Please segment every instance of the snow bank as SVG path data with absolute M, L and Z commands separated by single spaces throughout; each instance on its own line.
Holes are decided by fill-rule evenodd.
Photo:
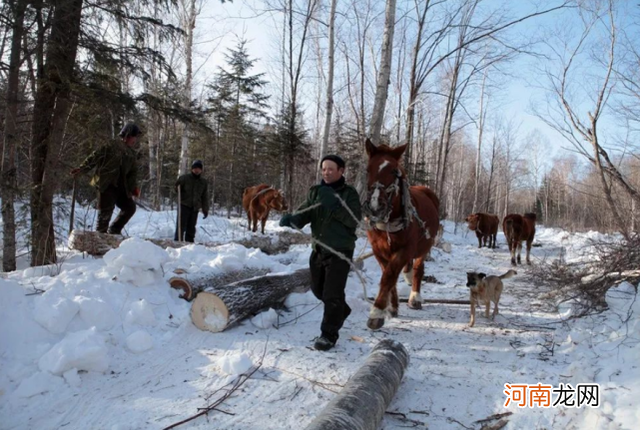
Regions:
M 50 372 L 56 375 L 61 375 L 69 370 L 74 368 L 80 370 L 104 372 L 109 368 L 109 362 L 108 353 L 104 339 L 97 331 L 95 326 L 88 330 L 67 334 L 64 339 L 57 344 L 48 352 L 42 356 L 38 363 L 40 370 Z

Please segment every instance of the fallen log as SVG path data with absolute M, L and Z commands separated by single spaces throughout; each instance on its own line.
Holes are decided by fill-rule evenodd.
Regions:
M 190 275 L 180 268 L 173 271 L 181 276 L 172 277 L 169 281 L 172 288 L 182 290 L 180 297 L 188 301 L 192 301 L 200 292 L 209 287 L 222 287 L 243 280 L 263 276 L 269 273 L 269 269 L 249 269 L 234 271 L 218 274 L 198 274 Z
M 337 396 L 329 402 L 316 418 L 311 423 L 306 430 L 377 430 L 387 408 L 399 387 L 406 368 L 409 362 L 409 356 L 407 351 L 401 343 L 386 338 L 376 345 L 362 367 L 356 373 Z
M 470 300 L 445 299 L 423 299 L 422 304 L 445 304 L 466 305 L 470 305 Z M 399 302 L 404 303 L 408 302 L 408 297 L 399 297 Z M 375 297 L 369 297 L 370 300 L 375 300 Z
M 310 290 L 311 278 L 309 269 L 301 269 L 289 274 L 281 275 L 262 276 L 244 280 L 226 285 L 200 285 L 195 288 L 201 288 L 201 292 L 192 300 L 191 317 L 193 324 L 200 329 L 215 332 L 220 332 L 234 325 L 243 319 L 254 314 L 263 309 L 279 306 L 291 292 L 302 293 Z
M 231 243 L 239 244 L 248 248 L 257 248 L 266 254 L 271 255 L 286 252 L 290 246 L 300 244 L 307 244 L 311 242 L 310 236 L 295 232 L 282 232 L 276 236 L 253 236 L 243 239 L 227 242 L 205 242 L 200 244 L 207 247 L 214 247 Z M 69 237 L 68 245 L 70 249 L 88 253 L 90 255 L 97 256 L 101 256 L 110 250 L 118 247 L 123 240 L 127 239 L 122 236 L 83 230 L 73 230 Z M 158 239 L 151 238 L 145 239 L 163 248 L 180 248 L 193 243 L 176 241 L 169 239 Z

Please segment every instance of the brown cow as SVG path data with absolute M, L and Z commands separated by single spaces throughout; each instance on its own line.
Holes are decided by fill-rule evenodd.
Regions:
M 510 214 L 505 217 L 503 221 L 503 229 L 509 248 L 511 255 L 511 264 L 516 266 L 516 249 L 517 251 L 517 263 L 521 265 L 521 257 L 522 241 L 526 241 L 527 246 L 526 251 L 526 261 L 530 266 L 530 251 L 535 234 L 535 229 L 536 213 L 527 213 L 523 216 L 518 214 Z
M 281 191 L 269 186 L 265 184 L 262 184 L 246 188 L 243 193 L 243 207 L 247 214 L 248 218 L 248 229 L 256 233 L 258 220 L 261 220 L 261 231 L 263 235 L 267 218 L 271 209 L 279 211 L 287 211 L 287 206 L 284 197 Z
M 465 220 L 468 224 L 468 230 L 475 231 L 479 244 L 480 249 L 483 245 L 487 247 L 487 238 L 489 242 L 488 248 L 496 249 L 496 240 L 499 224 L 499 218 L 495 215 L 483 213 L 476 213 L 468 216 Z

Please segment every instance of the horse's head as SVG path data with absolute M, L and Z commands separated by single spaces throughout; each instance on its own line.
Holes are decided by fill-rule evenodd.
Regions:
M 479 220 L 479 215 L 477 214 L 470 214 L 465 220 L 468 224 L 468 226 L 469 230 L 474 231 L 478 228 L 477 227 Z
M 285 211 L 288 209 L 284 195 L 281 190 L 273 190 L 271 193 L 272 197 L 269 203 L 270 207 L 278 211 Z
M 400 164 L 401 158 L 406 148 L 406 145 L 394 148 L 384 145 L 376 147 L 368 138 L 365 145 L 367 153 L 369 158 L 367 168 L 367 184 L 368 188 L 367 199 L 363 206 L 363 210 L 370 220 L 374 222 L 388 222 L 391 213 L 393 209 L 394 199 L 401 197 L 402 191 L 402 182 L 405 178 L 405 173 Z

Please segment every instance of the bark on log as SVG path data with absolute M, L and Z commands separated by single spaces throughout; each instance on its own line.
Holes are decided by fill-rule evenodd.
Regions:
M 289 294 L 294 292 L 301 293 L 308 291 L 311 284 L 311 278 L 309 269 L 301 269 L 290 274 L 283 275 L 263 276 L 245 280 L 222 286 L 211 285 L 204 288 L 195 298 L 192 303 L 191 314 L 192 321 L 198 329 L 214 332 L 220 332 L 234 325 L 243 319 L 263 309 L 280 305 Z
M 269 273 L 269 269 L 248 269 L 218 274 L 198 274 L 190 275 L 181 269 L 177 269 L 173 272 L 181 276 L 172 277 L 169 281 L 172 288 L 181 290 L 184 292 L 179 296 L 188 301 L 192 301 L 200 292 L 207 288 L 222 287 L 239 281 L 266 275 Z
M 207 247 L 214 247 L 230 243 L 234 243 L 239 244 L 248 248 L 257 248 L 266 254 L 271 255 L 286 252 L 290 246 L 298 244 L 307 244 L 311 242 L 309 235 L 291 232 L 282 232 L 277 236 L 253 236 L 248 238 L 230 242 L 205 242 L 200 244 Z M 118 235 L 113 235 L 91 231 L 74 230 L 70 235 L 68 245 L 70 249 L 74 249 L 95 256 L 101 256 L 110 250 L 118 247 L 125 238 Z M 170 239 L 145 239 L 163 248 L 180 248 L 191 244 L 192 243 L 175 241 Z
M 398 389 L 409 360 L 408 352 L 401 343 L 386 338 L 376 345 L 363 365 L 349 381 L 342 391 L 326 406 L 315 420 L 305 430 L 377 430 L 387 408 Z

